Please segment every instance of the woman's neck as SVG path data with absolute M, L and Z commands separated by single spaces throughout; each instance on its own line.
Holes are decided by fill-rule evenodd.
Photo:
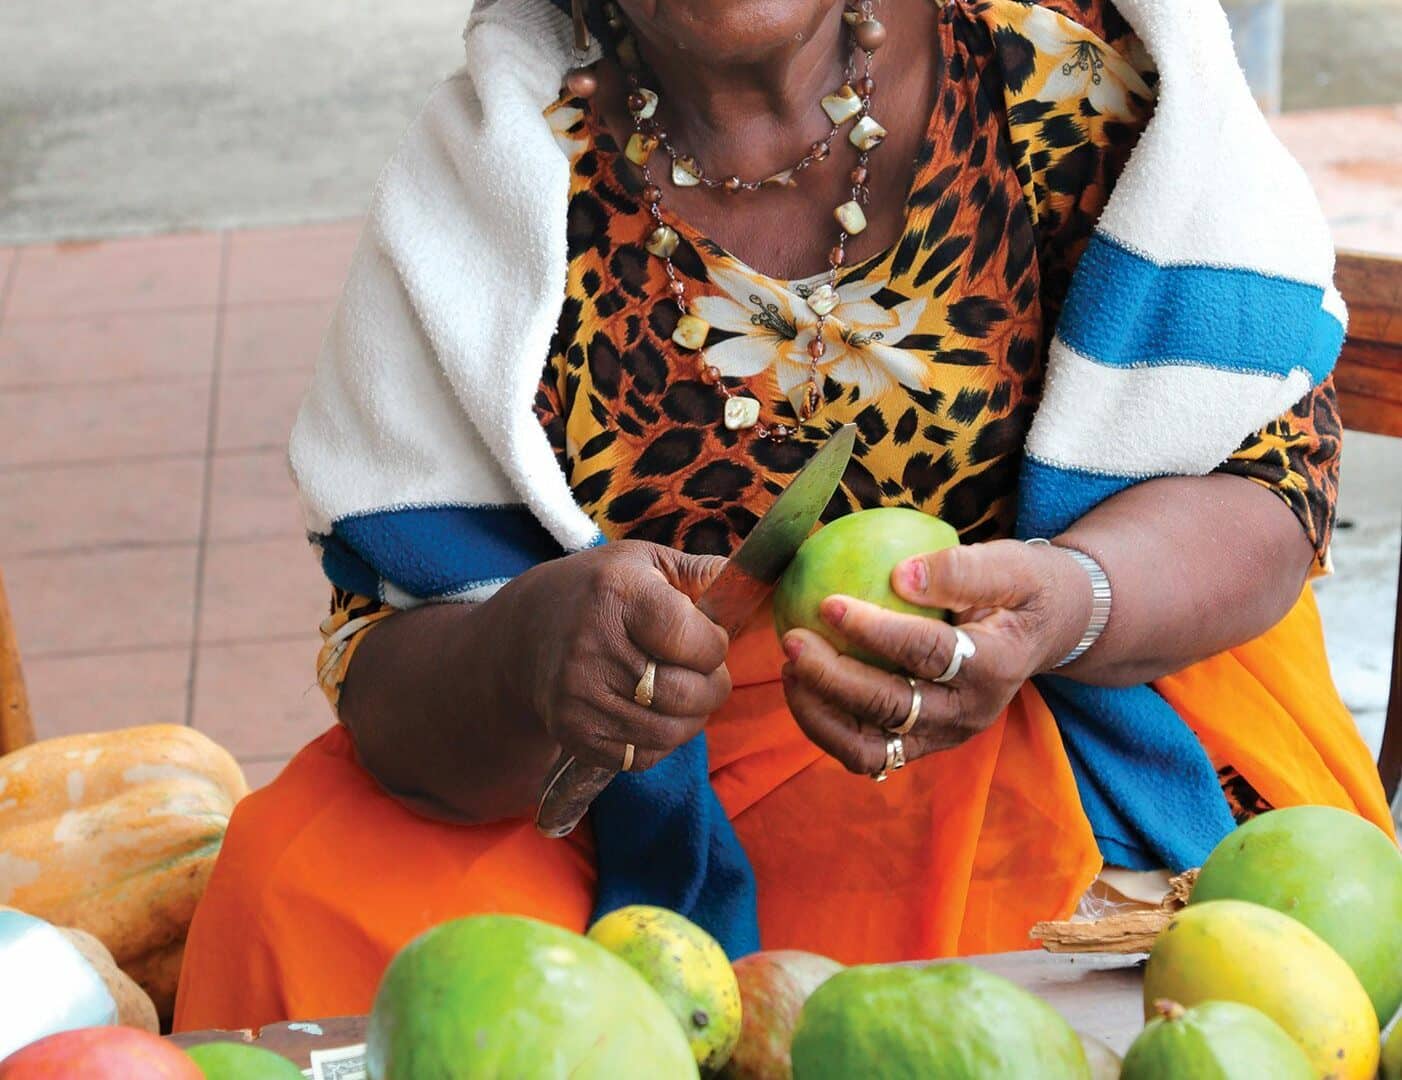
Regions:
M 842 3 L 820 4 L 803 25 L 784 34 L 771 44 L 721 59 L 704 56 L 663 32 L 640 30 L 635 36 L 645 65 L 655 76 L 662 101 L 659 117 L 677 145 L 697 156 L 710 175 L 738 174 L 752 179 L 791 165 L 808 143 L 824 135 L 828 125 L 818 105 L 820 98 L 841 84 L 848 59 L 848 39 L 841 19 Z

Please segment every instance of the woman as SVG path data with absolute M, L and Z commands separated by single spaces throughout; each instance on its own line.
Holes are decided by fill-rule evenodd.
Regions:
M 1021 948 L 1035 919 L 1070 916 L 1102 870 L 1193 866 L 1236 820 L 1276 805 L 1328 802 L 1391 827 L 1373 766 L 1330 682 L 1307 578 L 1327 566 L 1340 434 L 1329 372 L 1342 334 L 1327 235 L 1304 182 L 1248 102 L 1216 4 L 1091 0 L 884 0 L 843 10 L 840 0 L 628 0 L 586 11 L 603 58 L 568 71 L 570 22 L 542 0 L 478 3 L 466 36 L 469 66 L 439 89 L 382 178 L 369 227 L 293 440 L 292 461 L 334 595 L 319 674 L 341 720 L 239 809 L 190 936 L 176 1023 L 191 1028 L 363 1011 L 393 950 L 422 929 L 457 914 L 512 910 L 583 930 L 593 913 L 635 899 L 669 904 L 708 926 L 732 952 L 796 946 L 864 962 Z M 907 674 L 898 676 L 838 655 L 820 635 L 796 629 L 778 643 L 764 612 L 732 644 L 690 602 L 830 431 L 853 422 L 860 446 L 826 517 L 880 505 L 912 506 L 952 522 L 965 546 L 902 563 L 892 583 L 912 603 L 954 610 L 959 629 L 833 596 L 822 612 L 835 629 Z M 531 826 L 536 799 L 559 752 L 625 772 L 595 804 L 591 829 L 550 841 Z

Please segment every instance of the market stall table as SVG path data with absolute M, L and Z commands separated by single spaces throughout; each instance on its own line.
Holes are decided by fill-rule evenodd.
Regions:
M 1021 952 L 970 958 L 965 961 L 1010 979 L 1057 1008 L 1073 1027 L 1106 1043 L 1118 1053 L 1123 1054 L 1143 1025 L 1141 992 L 1143 955 L 1098 954 L 1056 955 L 1040 952 Z M 364 1042 L 367 1018 L 360 1016 L 286 1022 L 264 1026 L 259 1033 L 206 1031 L 178 1034 L 171 1039 L 183 1047 L 238 1037 L 283 1054 L 304 1069 L 309 1066 L 311 1052 Z

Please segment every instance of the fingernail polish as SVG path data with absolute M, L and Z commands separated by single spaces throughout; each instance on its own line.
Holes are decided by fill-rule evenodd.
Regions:
M 908 588 L 915 592 L 922 593 L 928 588 L 928 569 L 923 559 L 916 557 L 908 560 L 901 565 L 900 573 Z
M 845 618 L 848 609 L 846 603 L 838 599 L 828 598 L 820 606 L 820 612 L 825 621 L 836 627 L 840 626 Z
M 790 661 L 797 661 L 802 651 L 802 642 L 795 637 L 789 636 L 784 639 L 783 644 L 783 651 Z

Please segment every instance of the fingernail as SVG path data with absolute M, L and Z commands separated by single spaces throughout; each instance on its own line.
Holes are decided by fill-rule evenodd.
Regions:
M 907 560 L 899 566 L 898 573 L 908 589 L 914 592 L 921 593 L 925 592 L 928 587 L 928 569 L 923 558 L 916 557 Z
M 790 661 L 797 661 L 802 651 L 802 642 L 794 636 L 787 636 L 783 642 L 783 651 Z
M 828 623 L 836 627 L 840 627 L 848 610 L 847 605 L 843 600 L 836 598 L 827 598 L 820 605 L 820 614 Z

